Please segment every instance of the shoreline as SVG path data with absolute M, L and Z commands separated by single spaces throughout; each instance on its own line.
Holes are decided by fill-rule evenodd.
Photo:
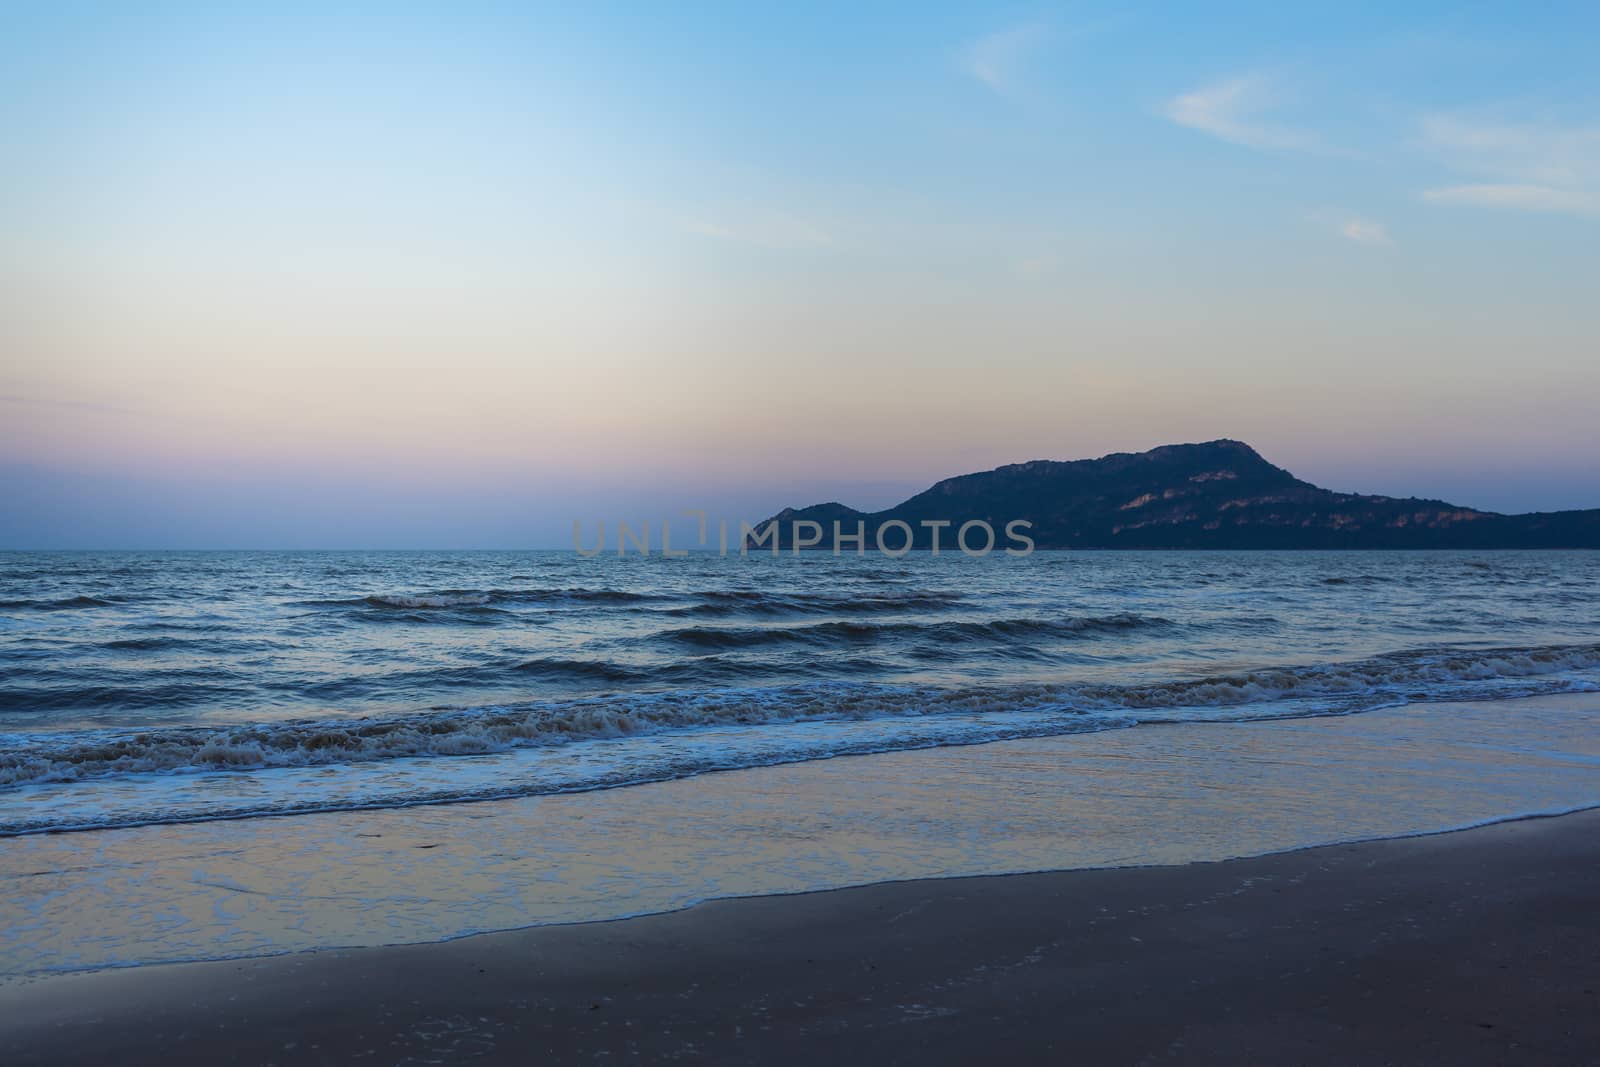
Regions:
M 1569 689 L 1538 693 L 1472 698 L 1452 697 L 1433 700 L 1407 700 L 1358 710 L 1264 716 L 1248 719 L 1151 720 L 1072 731 L 843 751 L 769 762 L 710 767 L 678 775 L 642 778 L 534 792 L 507 792 L 342 806 L 255 810 L 179 817 L 154 817 L 140 821 L 56 825 L 0 830 L 0 842 L 35 837 L 76 835 L 315 816 L 361 815 L 424 809 L 578 796 L 734 774 L 814 764 L 839 759 L 921 753 L 949 749 L 975 749 L 993 745 L 1057 740 L 1121 730 L 1199 726 L 1232 726 L 1346 718 L 1405 709 L 1424 709 L 1430 705 L 1497 704 L 1513 701 L 1596 695 L 1600 689 Z M 1556 816 L 1600 806 L 1599 798 L 1592 804 L 1554 811 L 1511 814 L 1465 825 L 1391 836 L 1421 836 L 1433 833 L 1449 833 L 1499 821 Z M 480 758 L 519 754 L 530 750 L 513 750 L 466 758 Z M 348 769 L 349 764 L 329 764 L 314 769 Z M 1376 837 L 1323 843 L 1338 844 L 1383 839 Z
M 1311 847 L 1455 832 L 1508 820 L 1580 811 L 1600 804 L 1600 694 L 1564 694 L 1502 702 L 1416 705 L 1353 716 L 1167 727 L 858 756 L 743 770 L 606 791 L 452 805 L 166 825 L 13 838 L 0 853 L 0 877 L 20 889 L 0 901 L 0 984 L 47 981 L 54 975 L 195 961 L 270 958 L 311 950 L 441 942 L 482 934 L 672 913 L 707 902 L 952 877 L 1146 868 L 1289 853 Z
M 381 1062 L 473 1057 L 482 1063 L 698 1055 L 718 1060 L 802 1063 L 833 1054 L 921 1062 L 966 1062 L 1000 1050 L 1020 1060 L 1072 1055 L 1092 1062 L 1135 1063 L 1178 1055 L 1186 1062 L 1580 1063 L 1600 1046 L 1599 810 L 1405 837 L 1303 848 L 1257 857 L 1185 864 L 925 879 L 790 894 L 718 899 L 670 913 L 464 936 L 444 942 L 61 974 L 0 987 L 0 1057 L 11 1063 L 94 1062 L 332 1061 L 369 1054 Z

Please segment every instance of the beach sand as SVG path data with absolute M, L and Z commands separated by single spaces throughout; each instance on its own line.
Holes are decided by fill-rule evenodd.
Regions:
M 1174 726 L 825 760 L 574 795 L 17 837 L 0 844 L 0 1063 L 607 1062 L 695 1057 L 744 1062 L 1070 1060 L 1094 1063 L 1600 1063 L 1600 811 L 1506 822 L 1510 817 L 1576 811 L 1600 803 L 1600 694 L 1571 693 L 1512 701 L 1417 705 L 1343 718 Z
M 0 842 L 0 913 L 0 976 L 438 941 L 468 934 L 668 912 L 709 900 L 944 877 L 1177 864 L 1267 854 L 1294 848 L 1457 829 L 1514 816 L 1567 812 L 1600 804 L 1600 694 L 1573 693 L 1513 701 L 1417 705 L 1355 716 L 1228 724 L 1189 724 L 844 758 L 734 771 L 598 792 L 400 809 L 340 812 L 20 837 Z
M 1600 811 L 1417 838 L 1331 846 L 1259 858 L 1165 867 L 914 881 L 798 895 L 717 901 L 667 915 L 475 936 L 452 942 L 117 970 L 44 979 L 0 988 L 0 1062 L 20 1063 L 653 1062 L 677 1058 L 760 1063 L 870 1062 L 1299 1063 L 1308 1064 L 1595 1063 L 1600 1053 Z

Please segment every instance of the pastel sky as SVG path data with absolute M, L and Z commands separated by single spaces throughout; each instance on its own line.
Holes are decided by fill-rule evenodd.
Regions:
M 1552 4 L 967 5 L 907 4 L 4 4 L 0 20 L 0 547 L 508 547 L 570 544 L 571 520 L 646 516 L 697 505 L 748 518 L 826 498 L 880 508 L 941 477 L 1033 458 L 1072 458 L 1224 436 L 1244 439 L 1298 475 L 1333 488 L 1431 496 L 1505 511 L 1600 505 L 1600 6 Z

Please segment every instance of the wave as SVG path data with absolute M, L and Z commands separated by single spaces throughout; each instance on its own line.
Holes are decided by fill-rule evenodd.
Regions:
M 109 650 L 122 651 L 171 651 L 188 647 L 193 643 L 182 638 L 166 636 L 112 639 L 101 643 L 99 647 Z
M 464 615 L 487 613 L 517 606 L 625 606 L 690 601 L 658 609 L 661 615 L 691 617 L 819 615 L 933 612 L 953 609 L 963 602 L 961 595 L 932 592 L 844 594 L 723 590 L 690 591 L 680 594 L 640 593 L 616 589 L 574 587 L 522 589 L 447 589 L 414 593 L 382 593 L 348 597 L 295 601 L 296 606 L 352 610 L 371 618 L 395 617 L 418 618 L 417 612 Z
M 784 593 L 750 590 L 709 591 L 690 594 L 699 601 L 689 606 L 664 609 L 661 614 L 680 616 L 770 616 L 849 613 L 858 614 L 933 612 L 948 610 L 960 606 L 966 599 L 959 594 L 934 592 L 876 593 L 855 595 L 845 594 L 792 592 Z
M 1460 698 L 1447 688 L 1453 684 L 1530 678 L 1600 667 L 1600 643 L 1527 648 L 1410 650 L 1350 663 L 1264 669 L 1183 681 L 1129 686 L 1090 687 L 1086 692 L 1133 711 L 1186 707 L 1226 707 L 1303 698 L 1329 698 L 1370 695 L 1415 700 Z
M 721 627 L 699 626 L 664 630 L 656 635 L 657 639 L 706 648 L 738 648 L 762 645 L 786 644 L 837 645 L 906 637 L 926 637 L 948 642 L 961 642 L 1056 636 L 1075 636 L 1173 625 L 1168 619 L 1125 613 L 1104 616 L 1051 618 L 1024 617 L 979 621 L 931 622 L 873 622 L 837 621 L 790 627 Z
M 542 588 L 521 590 L 493 589 L 448 589 L 418 593 L 385 593 L 339 598 L 305 600 L 294 602 L 300 606 L 390 609 L 447 609 L 480 607 L 498 604 L 571 602 L 578 603 L 613 603 L 620 604 L 641 603 L 661 598 L 656 594 L 647 594 L 611 589 L 561 588 Z
M 498 657 L 467 665 L 418 667 L 392 664 L 339 677 L 295 684 L 291 695 L 330 707 L 359 706 L 375 701 L 391 702 L 418 693 L 446 694 L 472 691 L 576 693 L 623 689 L 657 691 L 664 688 L 753 685 L 779 677 L 821 680 L 840 670 L 881 673 L 891 669 L 886 663 L 863 657 L 833 657 L 797 662 L 750 656 L 712 655 L 681 656 L 668 663 L 633 662 L 575 656 Z M 34 663 L 13 665 L 0 692 L 0 715 L 35 716 L 66 711 L 100 719 L 115 711 L 139 712 L 243 705 L 261 694 L 249 673 L 220 667 L 155 667 L 136 671 L 119 662 L 77 668 L 66 685 L 48 650 L 40 650 Z M 105 641 L 95 647 L 117 653 L 188 655 L 239 650 L 227 640 L 153 637 Z M 264 654 L 271 654 L 277 643 L 256 642 Z
M 305 720 L 238 725 L 11 735 L 0 759 L 0 786 L 85 780 L 119 775 L 211 771 L 242 771 L 427 757 L 477 755 L 601 739 L 718 727 L 866 721 L 884 719 L 927 720 L 951 716 L 1000 713 L 1043 713 L 1078 730 L 1085 715 L 1124 725 L 1214 718 L 1216 709 L 1244 709 L 1230 718 L 1349 713 L 1416 700 L 1469 698 L 1482 693 L 1472 685 L 1600 667 L 1600 644 L 1525 648 L 1411 650 L 1349 663 L 1286 667 L 1137 685 L 1042 683 L 957 688 L 836 682 L 744 689 L 691 689 L 434 711 L 386 717 Z M 1285 709 L 1285 700 L 1322 700 L 1317 706 Z
M 112 710 L 160 710 L 204 707 L 247 699 L 253 694 L 251 688 L 242 684 L 232 685 L 220 680 L 216 671 L 169 671 L 152 682 L 140 685 L 119 684 L 108 680 L 106 684 L 26 687 L 10 686 L 0 690 L 0 712 L 32 714 L 54 711 L 100 712 Z M 0 754 L 0 785 L 5 783 L 5 756 Z M 6 743 L 11 744 L 15 739 L 7 734 Z
M 538 678 L 555 682 L 602 683 L 625 687 L 658 689 L 670 685 L 701 688 L 717 684 L 753 683 L 786 673 L 792 676 L 825 678 L 840 670 L 859 672 L 881 672 L 888 669 L 884 663 L 864 657 L 832 658 L 825 666 L 709 654 L 685 658 L 668 664 L 632 665 L 609 660 L 542 658 L 521 662 L 505 668 L 506 673 L 519 679 Z
M 283 643 L 265 638 L 245 638 L 221 636 L 211 637 L 185 637 L 170 635 L 154 635 L 151 636 L 118 638 L 97 642 L 94 647 L 109 651 L 214 653 L 219 654 L 235 654 L 241 651 L 279 648 Z
M 391 595 L 387 596 L 377 595 L 363 598 L 363 603 L 376 607 L 419 608 L 445 608 L 479 606 L 489 603 L 490 598 L 489 594 L 471 593 L 444 593 L 421 596 Z
M 122 602 L 122 598 L 111 598 L 86 595 L 79 595 L 66 598 L 38 600 L 34 599 L 14 599 L 0 601 L 0 610 L 28 609 L 42 611 L 62 611 L 114 607 Z

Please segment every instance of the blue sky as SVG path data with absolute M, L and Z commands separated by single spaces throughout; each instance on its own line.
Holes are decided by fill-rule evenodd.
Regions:
M 0 10 L 0 228 L 0 489 L 17 503 L 0 522 L 0 545 L 528 545 L 564 543 L 572 521 L 704 506 L 750 517 L 824 497 L 880 507 L 939 477 L 1035 457 L 1068 458 L 1220 436 L 1241 437 L 1301 476 L 1338 488 L 1433 496 L 1509 510 L 1600 505 L 1600 366 L 1594 280 L 1600 273 L 1600 11 L 1592 5 L 1175 5 L 1159 7 L 938 5 L 66 5 Z

